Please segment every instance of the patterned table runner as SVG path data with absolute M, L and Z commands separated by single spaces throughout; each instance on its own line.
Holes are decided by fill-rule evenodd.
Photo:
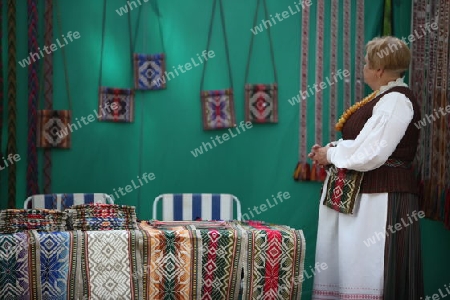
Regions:
M 264 295 L 265 299 L 301 299 L 302 277 L 305 249 L 305 241 L 301 230 L 294 230 L 287 227 L 250 222 L 241 223 L 236 221 L 211 228 L 200 228 L 187 224 L 171 224 L 162 229 L 142 222 L 139 230 L 44 232 L 31 231 L 9 234 L 0 234 L 0 299 L 124 299 L 128 300 L 141 299 L 238 299 L 242 271 L 245 276 L 243 282 L 243 299 L 259 299 Z

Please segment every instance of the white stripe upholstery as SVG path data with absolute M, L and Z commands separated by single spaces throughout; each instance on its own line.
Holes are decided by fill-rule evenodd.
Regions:
M 194 220 L 199 217 L 203 220 L 229 220 L 236 219 L 240 220 L 241 216 L 240 203 L 236 196 L 228 194 L 209 194 L 205 193 L 201 194 L 195 194 L 186 193 L 182 194 L 163 194 L 156 197 L 153 206 L 153 214 L 152 219 L 157 219 L 158 202 L 162 202 L 162 220 L 165 221 L 184 220 L 182 221 Z M 237 217 L 233 217 L 234 213 L 234 204 L 236 207 L 236 211 Z
M 32 208 L 33 209 L 51 209 L 62 210 L 72 205 L 76 205 L 85 204 L 92 199 L 92 203 L 105 203 L 114 204 L 113 199 L 108 194 L 100 193 L 75 193 L 71 194 L 41 194 L 33 195 L 25 200 L 24 205 L 24 209 Z M 63 203 L 65 204 L 63 208 Z

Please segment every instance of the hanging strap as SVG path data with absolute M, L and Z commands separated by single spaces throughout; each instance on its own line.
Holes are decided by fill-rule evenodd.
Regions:
M 0 0 L 0 71 L 0 125 L 0 157 L 3 157 L 3 138 L 2 140 L 3 132 L 3 123 L 4 99 L 3 78 L 3 36 L 3 2 L 4 1 Z M 0 161 L 0 168 L 4 165 L 2 161 Z M 1 176 L 4 172 L 0 172 L 0 184 L 1 182 Z M 1 185 L 0 187 L 0 196 L 1 194 Z M 1 205 L 1 200 L 0 203 Z
M 343 53 L 344 69 L 349 71 L 351 75 L 351 46 L 350 42 L 351 38 L 350 36 L 351 32 L 351 9 L 352 11 L 351 4 L 352 0 L 344 0 L 343 13 L 343 22 L 344 26 L 343 30 L 344 30 L 343 34 L 344 38 L 344 48 Z M 351 84 L 350 80 L 344 80 L 344 98 L 343 100 L 345 109 L 351 107 Z
M 316 76 L 315 80 L 319 83 L 323 83 L 323 77 L 324 35 L 324 23 L 325 5 L 324 0 L 317 0 L 317 6 L 316 47 L 316 70 L 315 72 Z M 323 135 L 323 92 L 320 91 L 315 94 L 315 143 L 322 145 Z M 311 174 L 310 181 L 321 181 L 321 175 L 323 168 L 314 161 L 311 170 Z
M 41 69 L 40 76 L 41 83 L 45 81 L 45 87 L 42 83 L 40 86 L 39 99 L 45 98 L 44 107 L 46 109 L 53 109 L 53 53 L 52 53 L 45 56 L 44 64 Z M 72 105 L 68 75 L 68 69 L 67 64 L 66 53 L 64 47 L 61 47 L 61 49 L 63 60 L 63 67 L 64 73 L 66 94 L 68 105 L 68 110 L 72 110 Z M 53 36 L 53 22 L 47 23 L 46 21 L 45 26 L 45 44 L 49 46 L 52 42 Z M 58 5 L 58 0 L 55 0 L 55 5 L 57 20 L 57 25 L 58 33 L 61 37 L 62 33 L 62 26 L 60 9 Z M 53 0 L 46 0 L 46 7 L 45 16 L 46 20 L 53 18 Z M 39 104 L 42 106 L 42 103 Z
M 330 60 L 330 70 L 332 74 L 336 74 L 338 62 L 337 59 L 338 30 L 339 26 L 338 25 L 339 5 L 338 1 L 332 1 L 331 4 L 331 46 L 330 53 L 331 51 Z M 329 88 L 330 103 L 329 114 L 329 141 L 336 141 L 337 137 L 336 131 L 334 127 L 337 121 L 337 98 L 338 88 L 336 83 Z
M 317 0 L 317 12 L 316 43 L 316 77 L 315 79 L 317 83 L 323 82 L 323 63 L 324 29 L 324 0 Z M 323 99 L 323 93 L 320 91 L 315 94 L 315 142 L 322 146 L 322 121 Z
M 44 65 L 41 69 L 40 76 L 41 82 L 45 80 L 46 87 L 42 87 L 45 85 L 40 85 L 40 99 L 45 98 L 44 109 L 53 109 L 53 59 L 52 54 L 48 54 L 51 56 L 50 65 L 46 67 L 46 63 L 44 59 Z M 63 66 L 65 83 L 65 87 L 68 106 L 68 110 L 72 110 L 72 105 L 69 81 L 68 76 L 68 69 L 67 64 L 66 53 L 64 47 L 61 47 L 61 51 L 63 60 Z M 58 0 L 54 2 L 55 6 L 57 19 L 57 25 L 58 33 L 61 37 L 62 33 L 62 25 L 60 9 L 58 4 Z M 52 43 L 53 35 L 53 22 L 51 22 L 51 29 L 47 27 L 49 23 L 45 23 L 46 28 L 45 37 L 45 44 L 48 45 Z M 49 19 L 53 18 L 53 0 L 45 0 L 47 1 L 46 5 L 45 18 Z M 44 93 L 43 97 L 41 96 L 44 88 Z
M 427 83 L 425 79 L 425 63 L 426 50 L 425 52 L 426 44 L 426 40 L 430 40 L 433 38 L 428 36 L 424 39 L 419 39 L 411 44 L 411 51 L 413 55 L 413 59 L 411 59 L 410 79 L 409 84 L 410 87 L 413 91 L 418 103 L 421 108 L 421 114 L 424 115 L 426 104 L 426 100 L 425 87 Z M 411 11 L 411 17 L 412 23 L 411 32 L 420 25 L 422 25 L 426 22 L 421 22 L 426 18 L 425 0 L 414 1 Z M 420 162 L 420 168 L 418 171 L 423 181 L 425 174 L 425 169 L 428 164 L 425 161 L 425 151 L 427 151 L 424 146 L 424 142 L 426 139 L 427 128 L 424 128 L 421 133 L 416 156 L 418 158 L 417 162 Z M 427 212 L 425 213 L 429 216 Z
M 43 85 L 44 87 L 45 108 L 50 110 L 53 109 L 53 52 L 52 52 L 44 57 L 43 74 L 44 72 L 43 79 L 44 85 L 41 84 L 41 89 Z M 53 0 L 45 0 L 44 25 L 45 30 L 44 35 L 44 44 L 49 46 L 52 42 L 53 38 Z M 47 194 L 51 193 L 51 172 L 52 168 L 51 149 L 46 149 L 42 152 L 44 152 L 44 161 L 43 174 L 44 178 L 43 185 L 43 192 Z
M 99 82 L 98 86 L 101 87 L 102 85 L 102 75 L 103 59 L 104 41 L 105 37 L 106 21 L 106 0 L 104 0 L 103 7 L 102 28 L 101 52 L 100 57 L 100 65 L 99 78 Z M 127 14 L 129 41 L 129 49 L 130 53 L 129 57 L 130 63 L 130 69 L 131 75 L 133 74 L 133 42 L 132 38 L 131 19 L 130 13 Z M 131 87 L 133 87 L 134 86 L 133 81 L 133 77 L 132 75 L 131 78 Z
M 17 89 L 17 81 L 16 77 L 17 75 L 16 68 L 17 62 L 16 53 L 16 0 L 7 0 L 8 38 L 8 93 L 7 91 L 8 99 L 8 132 L 7 153 L 13 155 L 17 154 L 16 129 L 17 105 L 16 103 Z M 8 168 L 8 208 L 16 208 L 16 164 L 11 164 Z
M 275 61 L 275 57 L 274 53 L 272 36 L 271 34 L 270 27 L 266 28 L 268 34 L 270 47 L 271 56 L 271 60 L 274 74 L 274 78 L 275 82 L 278 82 L 276 66 Z M 269 17 L 266 0 L 262 0 L 258 0 L 257 3 L 255 11 L 253 26 L 253 28 L 255 28 L 257 23 L 257 19 L 260 3 L 261 1 L 263 2 L 265 18 L 268 21 Z M 251 37 L 250 45 L 247 62 L 246 69 L 245 78 L 245 82 L 248 83 L 248 79 L 251 59 L 254 41 L 254 38 L 255 34 L 252 34 Z
M 301 80 L 301 88 L 300 97 L 302 98 L 302 91 L 305 92 L 307 91 L 308 81 L 308 70 L 309 38 L 310 16 L 310 11 L 307 5 L 302 11 L 302 29 L 301 60 L 301 72 L 300 76 Z M 299 107 L 300 113 L 299 143 L 300 144 L 299 151 L 299 161 L 303 163 L 307 163 L 307 103 L 306 99 L 302 99 L 301 103 Z
M 364 99 L 364 73 L 363 69 L 364 63 L 364 41 L 365 37 L 364 32 L 364 1 L 356 1 L 356 46 L 356 52 L 355 57 L 356 55 L 355 71 L 356 75 L 355 88 L 355 101 L 359 101 L 359 99 Z
M 210 21 L 208 37 L 206 50 L 207 52 L 208 53 L 212 36 L 213 23 L 216 9 L 217 1 L 219 2 L 220 14 L 223 34 L 224 34 L 225 47 L 228 69 L 230 85 L 230 88 L 233 89 L 233 84 L 231 68 L 230 60 L 229 49 L 226 31 L 225 20 L 222 2 L 222 0 L 213 0 L 211 19 Z M 201 92 L 203 90 L 206 67 L 208 60 L 205 60 L 202 73 L 200 88 Z
M 441 1 L 439 7 L 439 37 L 436 50 L 436 63 L 437 65 L 435 81 L 435 92 L 434 109 L 442 108 L 447 106 L 448 78 L 449 61 L 448 57 L 449 51 L 449 41 L 448 37 L 450 25 L 450 7 L 446 1 Z M 440 216 L 441 220 L 447 220 L 446 226 L 450 228 L 450 211 L 445 211 L 445 198 L 446 190 L 449 186 L 447 175 L 446 159 L 450 158 L 446 156 L 450 151 L 447 147 L 448 129 L 448 118 L 442 116 L 433 123 L 433 129 L 434 135 L 433 148 L 435 148 L 433 169 L 436 169 L 437 180 L 432 182 L 437 186 L 437 198 L 440 208 Z
M 27 153 L 26 192 L 26 196 L 30 196 L 39 193 L 38 180 L 38 164 L 36 144 L 37 140 L 36 123 L 37 125 L 37 112 L 39 88 L 38 71 L 38 62 L 34 62 L 29 65 L 28 70 L 28 132 Z M 28 0 L 28 53 L 38 53 L 38 0 Z
M 162 52 L 164 53 L 166 52 L 164 42 L 162 27 L 160 17 L 160 12 L 159 7 L 158 0 L 154 0 L 154 9 L 157 16 L 158 25 L 159 29 L 160 42 L 162 47 Z M 142 11 L 142 6 L 139 7 L 139 8 L 134 35 L 134 36 L 133 52 L 137 52 L 136 51 L 137 38 L 140 27 Z M 143 38 L 143 51 L 145 51 L 146 46 L 145 42 L 146 32 L 145 28 L 147 28 L 147 26 L 144 27 Z
M 3 75 L 3 36 L 3 2 L 4 1 L 0 0 L 0 71 L 0 124 L 0 157 L 3 157 L 3 138 L 2 140 L 3 132 L 3 120 L 4 102 Z M 0 165 L 1 167 L 4 163 L 0 161 Z M 0 183 L 1 181 L 1 176 L 2 172 L 0 172 Z

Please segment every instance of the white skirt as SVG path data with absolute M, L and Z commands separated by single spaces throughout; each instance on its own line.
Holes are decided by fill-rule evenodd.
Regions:
M 356 201 L 355 211 L 353 215 L 342 214 L 322 204 L 325 194 L 326 180 L 325 182 L 319 207 L 319 219 L 315 261 L 320 264 L 324 263 L 328 266 L 315 274 L 312 299 L 321 300 L 338 299 L 367 300 L 365 299 L 383 300 L 384 263 L 384 258 L 388 201 L 388 193 L 360 194 Z

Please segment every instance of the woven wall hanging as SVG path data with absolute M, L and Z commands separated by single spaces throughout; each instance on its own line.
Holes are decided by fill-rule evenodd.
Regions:
M 16 28 L 16 0 L 7 0 L 7 30 L 8 34 L 7 39 L 8 48 L 7 79 L 7 96 L 8 100 L 7 107 L 7 114 L 8 134 L 7 149 L 6 153 L 14 155 L 17 154 L 17 141 L 16 137 L 17 131 L 17 69 L 17 51 L 16 47 L 17 43 Z M 17 173 L 16 164 L 11 164 L 8 168 L 8 208 L 16 208 L 16 185 Z
M 166 66 L 166 58 L 162 27 L 161 25 L 159 8 L 157 0 L 154 0 L 155 6 L 155 11 L 157 18 L 159 30 L 160 42 L 162 46 L 162 53 L 149 54 L 139 53 L 133 53 L 134 71 L 134 86 L 136 90 L 160 90 L 166 88 L 166 82 L 167 78 L 165 78 Z M 134 48 L 135 49 L 137 37 L 138 29 L 140 27 L 141 19 L 142 6 L 140 6 L 135 33 Z M 144 42 L 144 50 L 145 48 L 145 40 L 147 36 L 146 31 L 147 26 L 143 26 L 144 30 L 143 38 Z M 128 18 L 130 19 L 130 14 L 128 14 Z M 148 19 L 146 15 L 144 19 Z
M 301 52 L 300 56 L 301 68 L 300 80 L 299 131 L 299 158 L 292 178 L 297 181 L 323 181 L 327 175 L 324 168 L 315 164 L 310 165 L 307 156 L 309 151 L 308 146 L 307 126 L 308 120 L 308 102 L 314 101 L 314 144 L 322 145 L 338 139 L 335 129 L 337 114 L 338 99 L 342 99 L 340 104 L 344 109 L 350 107 L 353 99 L 359 100 L 363 98 L 364 90 L 363 74 L 364 56 L 364 1 L 358 1 L 344 0 L 344 5 L 340 7 L 336 1 L 331 2 L 331 22 L 325 22 L 325 0 L 319 0 L 313 5 L 317 5 L 315 18 L 316 26 L 310 26 L 311 19 L 309 6 L 302 9 L 301 28 Z M 318 91 L 309 85 L 311 74 L 308 74 L 309 62 L 312 58 L 316 58 L 315 62 L 314 83 L 319 84 L 326 87 Z M 328 141 L 324 142 L 323 138 L 327 133 L 323 128 L 325 107 L 329 107 L 328 118 Z M 330 41 L 331 49 L 325 49 L 325 32 L 330 32 Z M 355 71 L 352 72 L 351 52 L 355 51 Z M 314 48 L 310 50 L 310 36 L 316 36 Z M 331 53 L 329 63 L 324 63 L 325 52 Z M 355 35 L 351 37 L 352 23 L 356 20 Z M 342 31 L 343 40 L 338 40 L 339 31 Z M 342 72 L 352 75 L 346 79 Z M 338 69 L 338 64 L 342 60 L 342 68 Z M 354 93 L 351 83 L 354 78 Z M 330 96 L 327 104 L 325 95 Z M 356 3 L 356 7 L 352 9 L 352 3 Z M 342 58 L 338 59 L 339 53 Z M 342 94 L 338 95 L 340 89 Z M 315 30 L 312 35 L 311 30 Z M 341 90 L 337 85 L 341 85 Z
M 203 130 L 212 130 L 230 128 L 236 126 L 235 121 L 235 117 L 233 91 L 233 85 L 230 60 L 228 42 L 226 32 L 225 20 L 222 2 L 221 0 L 214 0 L 213 3 L 207 43 L 206 52 L 209 53 L 210 45 L 212 34 L 213 24 L 217 3 L 219 1 L 220 16 L 224 38 L 224 42 L 229 76 L 230 86 L 229 88 L 222 90 L 203 90 L 206 68 L 208 60 L 204 62 L 200 88 L 201 94 L 201 102 L 203 121 Z
M 44 57 L 44 63 L 43 70 L 44 74 L 43 78 L 44 82 L 44 87 L 45 109 L 53 109 L 53 52 L 52 52 Z M 53 41 L 53 0 L 45 0 L 44 23 L 44 41 L 45 45 L 50 45 Z M 43 170 L 43 192 L 46 194 L 51 192 L 51 182 L 52 164 L 52 160 L 51 149 L 44 149 Z M 39 114 L 38 116 L 38 123 L 39 121 Z M 38 130 L 38 136 L 39 134 L 39 128 Z M 39 147 L 39 140 L 38 145 Z
M 256 123 L 278 123 L 278 84 L 277 73 L 275 61 L 272 36 L 271 37 L 270 26 L 266 29 L 269 39 L 272 67 L 273 69 L 274 83 L 266 84 L 252 84 L 248 83 L 248 79 L 253 47 L 254 41 L 254 34 L 251 35 L 251 39 L 245 75 L 245 120 Z M 258 12 L 261 1 L 263 2 L 265 18 L 267 21 L 269 17 L 266 0 L 258 0 L 255 11 L 253 26 L 254 29 L 256 27 Z
M 102 78 L 103 56 L 106 21 L 106 0 L 104 0 L 103 11 L 102 38 L 101 47 L 99 85 L 99 90 L 98 109 L 99 113 L 98 120 L 102 121 L 119 122 L 130 123 L 134 121 L 134 101 L 135 93 L 134 89 L 110 87 L 106 87 L 102 86 Z M 132 47 L 132 40 L 130 19 L 128 19 L 129 43 L 130 54 L 129 59 L 131 65 L 129 74 L 132 76 L 133 72 Z
M 308 181 L 310 178 L 310 166 L 307 159 L 307 102 L 304 100 L 300 102 L 299 109 L 300 119 L 299 134 L 299 160 L 295 169 L 293 177 L 295 181 Z M 301 39 L 300 60 L 301 65 L 300 84 L 301 91 L 307 90 L 308 80 L 308 65 L 309 33 L 310 21 L 309 12 L 310 8 L 307 5 L 302 11 Z
M 413 5 L 413 32 L 421 36 L 411 44 L 412 50 L 410 85 L 421 107 L 421 119 L 415 126 L 420 128 L 421 134 L 415 164 L 420 182 L 421 192 L 421 208 L 425 213 L 426 217 L 444 222 L 446 228 L 450 230 L 450 120 L 448 112 L 450 105 L 450 65 L 448 55 L 450 51 L 450 8 L 448 0 L 431 1 L 427 0 L 416 0 Z
M 45 79 L 46 86 L 44 94 L 45 102 L 45 110 L 38 110 L 37 121 L 37 146 L 43 148 L 54 148 L 69 149 L 71 146 L 71 132 L 70 128 L 72 109 L 70 90 L 68 74 L 66 54 L 64 48 L 62 48 L 63 64 L 68 105 L 69 109 L 67 110 L 53 110 L 52 87 L 51 69 L 47 68 L 49 63 L 52 67 L 52 63 L 48 61 L 44 61 L 44 66 L 41 77 Z M 58 12 L 57 16 L 59 33 L 62 33 L 61 17 L 59 11 L 56 0 L 56 7 Z M 47 8 L 51 9 L 52 6 L 47 3 Z M 48 27 L 46 31 L 47 34 L 50 29 Z M 51 43 L 51 39 L 46 41 Z M 47 1 L 51 2 L 52 0 Z
M 37 130 L 36 126 L 37 120 L 37 111 L 39 91 L 39 86 L 38 69 L 39 63 L 34 62 L 28 65 L 28 118 L 27 151 L 27 160 L 26 183 L 26 196 L 28 196 L 39 193 L 38 178 L 38 169 L 37 144 Z M 27 0 L 28 34 L 28 53 L 36 53 L 39 51 L 38 42 L 39 38 L 38 33 L 38 0 Z
M 4 97 L 3 80 L 4 82 L 3 73 L 3 2 L 4 1 L 0 0 L 0 71 L 1 69 L 0 76 L 0 158 L 4 157 L 3 154 L 3 121 L 4 101 Z M 4 164 L 0 159 L 0 168 L 2 169 L 4 168 Z M 1 179 L 3 172 L 0 172 L 0 181 L 1 183 Z M 0 187 L 0 195 L 1 193 L 1 185 Z

